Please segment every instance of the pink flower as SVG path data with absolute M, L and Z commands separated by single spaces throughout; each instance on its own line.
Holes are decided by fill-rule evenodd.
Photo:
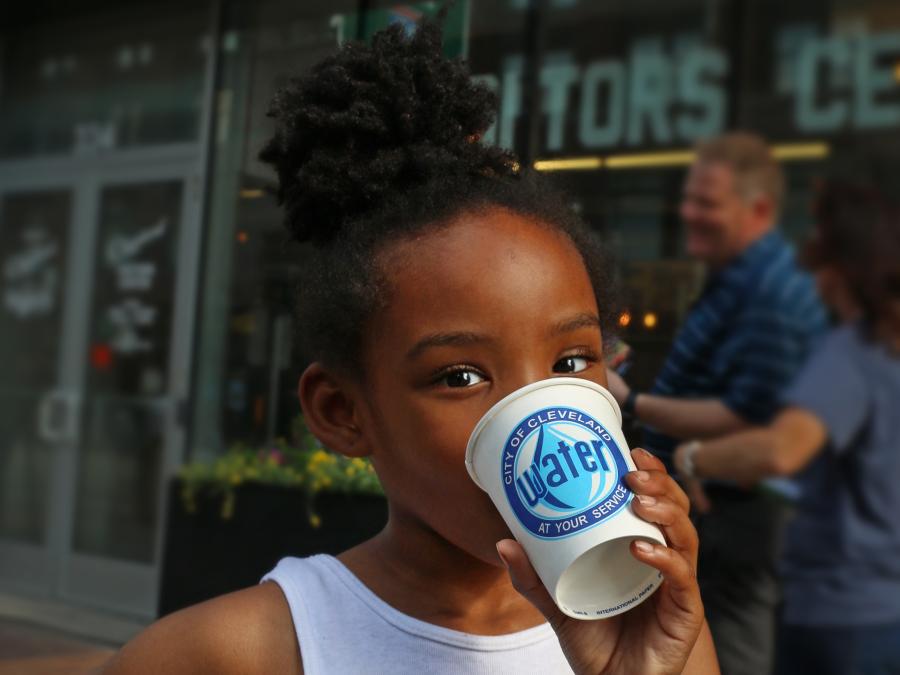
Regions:
M 269 454 L 269 457 L 274 460 L 277 465 L 283 465 L 285 459 L 283 454 L 280 450 L 276 449 L 272 449 Z

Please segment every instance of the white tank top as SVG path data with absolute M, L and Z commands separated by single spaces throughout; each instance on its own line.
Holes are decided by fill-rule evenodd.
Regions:
M 382 601 L 333 556 L 317 555 L 309 558 L 284 558 L 262 579 L 274 581 L 281 587 L 289 605 L 299 645 L 305 675 L 417 674 L 451 674 L 498 675 L 508 673 L 572 674 L 552 629 L 546 624 L 512 634 L 493 636 L 474 635 L 437 626 L 405 615 Z

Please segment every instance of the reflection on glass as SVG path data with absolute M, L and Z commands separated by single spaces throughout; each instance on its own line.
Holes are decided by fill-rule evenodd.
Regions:
M 182 188 L 178 180 L 107 188 L 102 193 L 91 323 L 84 440 L 79 459 L 74 546 L 76 551 L 147 562 L 152 560 L 164 435 L 168 372 Z
M 111 396 L 98 396 L 88 400 L 86 413 L 85 444 L 80 458 L 74 546 L 76 552 L 144 562 L 153 561 L 153 547 L 156 524 L 157 499 L 163 449 L 163 409 L 150 402 Z
M 0 80 L 3 84 L 0 100 L 0 158 L 63 154 L 89 155 L 120 148 L 197 140 L 198 136 L 203 76 L 210 41 L 203 36 L 208 14 L 207 4 L 177 5 L 177 13 L 164 10 L 164 3 L 130 3 L 119 6 L 115 14 L 107 9 L 92 11 L 76 4 L 69 11 L 56 4 L 40 21 L 27 21 L 28 10 L 22 10 L 21 26 L 14 19 L 0 29 Z
M 292 352 L 290 331 L 297 290 L 297 270 L 309 252 L 300 246 L 288 243 L 282 212 L 262 188 L 275 184 L 272 170 L 258 161 L 257 153 L 273 132 L 272 120 L 265 114 L 276 89 L 335 50 L 340 37 L 356 37 L 361 26 L 364 34 L 388 21 L 404 22 L 425 4 L 403 4 L 379 0 L 364 4 L 369 13 L 361 23 L 358 14 L 363 5 L 354 0 L 294 2 L 290 0 L 233 0 L 225 34 L 237 33 L 241 48 L 224 53 L 218 87 L 220 100 L 228 104 L 217 120 L 216 138 L 228 140 L 216 146 L 209 222 L 204 285 L 207 293 L 202 320 L 190 451 L 196 459 L 213 456 L 234 442 L 258 443 L 289 434 L 290 422 L 299 411 L 295 385 L 304 363 L 302 355 Z M 450 21 L 448 48 L 452 53 L 466 53 L 472 61 L 472 73 L 485 74 L 493 82 L 506 54 L 521 54 L 525 11 L 508 0 L 473 0 L 456 4 L 460 15 Z
M 0 537 L 40 544 L 44 542 L 48 489 L 51 471 L 53 427 L 61 423 L 56 417 L 61 411 L 48 408 L 50 393 L 56 387 L 59 353 L 68 225 L 70 214 L 70 195 L 66 190 L 15 194 L 4 197 L 0 214 L 0 375 Z

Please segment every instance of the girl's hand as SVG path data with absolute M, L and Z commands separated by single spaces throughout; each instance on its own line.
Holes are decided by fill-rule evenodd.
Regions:
M 692 672 L 718 672 L 707 630 L 701 644 L 697 641 L 704 624 L 704 614 L 695 573 L 698 549 L 698 536 L 688 517 L 689 503 L 687 496 L 667 473 L 662 462 L 643 450 L 637 449 L 631 453 L 638 470 L 627 474 L 626 482 L 636 495 L 633 505 L 636 515 L 660 526 L 669 547 L 641 542 L 632 543 L 632 553 L 637 559 L 662 572 L 665 581 L 651 597 L 632 610 L 608 619 L 582 620 L 568 617 L 559 610 L 531 565 L 522 547 L 511 538 L 498 542 L 497 548 L 508 569 L 515 588 L 544 615 L 553 628 L 573 671 L 578 674 L 614 673 L 652 675 L 684 672 L 690 657 Z M 700 652 L 691 657 L 696 643 Z

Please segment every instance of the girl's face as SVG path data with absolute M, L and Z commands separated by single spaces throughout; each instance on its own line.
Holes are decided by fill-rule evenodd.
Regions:
M 494 543 L 509 532 L 487 496 L 468 476 L 464 462 L 467 439 L 479 419 L 495 402 L 528 383 L 555 376 L 575 376 L 606 385 L 597 302 L 581 255 L 565 235 L 501 209 L 461 216 L 450 225 L 392 245 L 379 256 L 380 269 L 390 281 L 389 306 L 372 319 L 364 346 L 365 378 L 361 413 L 374 463 L 391 502 L 391 520 L 415 523 L 431 530 L 450 543 L 487 562 L 497 562 Z

